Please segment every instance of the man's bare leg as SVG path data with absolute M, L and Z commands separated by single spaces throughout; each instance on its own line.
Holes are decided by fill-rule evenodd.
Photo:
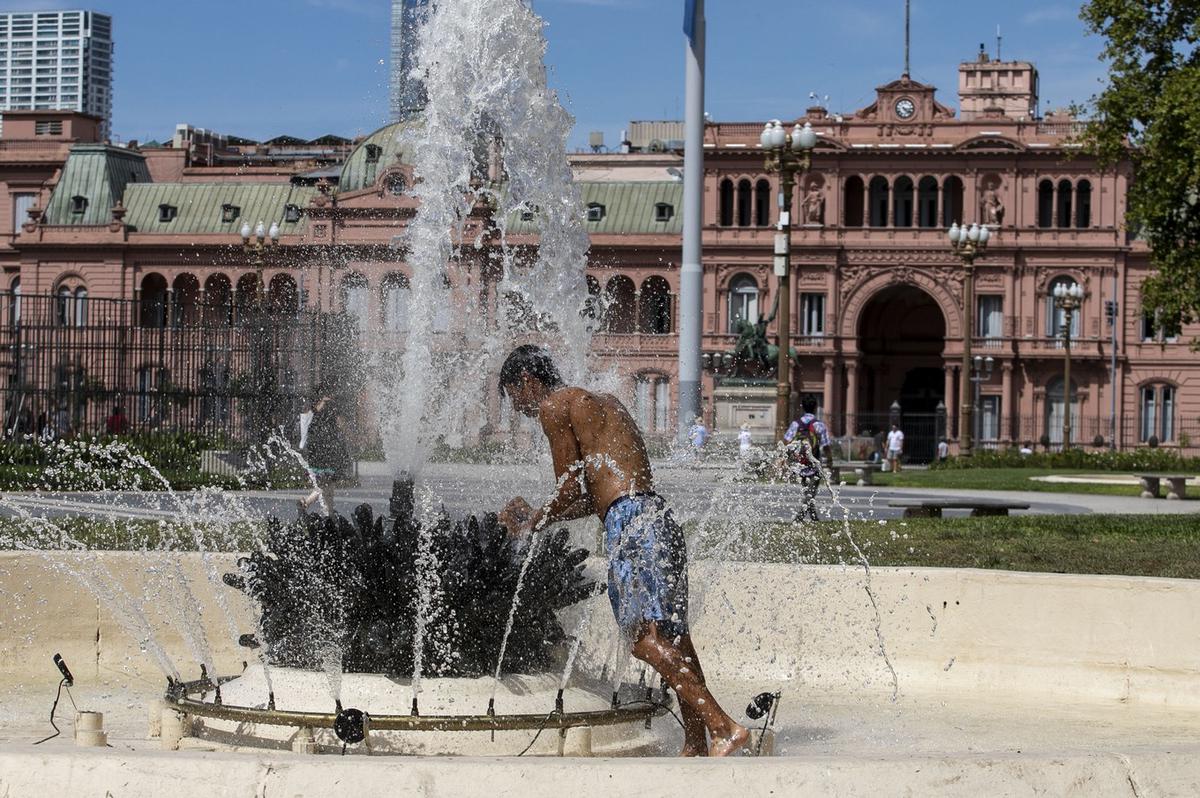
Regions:
M 688 636 L 681 637 L 678 644 L 660 633 L 656 624 L 650 623 L 645 625 L 633 647 L 633 655 L 646 662 L 667 679 L 667 683 L 676 691 L 682 708 L 686 706 L 701 722 L 711 738 L 708 748 L 708 756 L 726 756 L 736 752 L 749 742 L 749 732 L 724 712 L 706 686 L 694 649 Z M 690 738 L 685 744 L 685 753 L 696 741 Z M 685 720 L 685 737 L 687 734 L 687 724 Z
M 707 732 L 703 719 L 690 705 L 680 702 L 680 713 L 683 721 L 685 736 L 684 747 L 680 755 L 687 757 L 708 756 Z M 690 661 L 690 666 L 703 683 L 705 678 L 699 663 L 699 659 L 692 644 L 690 637 L 683 636 L 676 641 L 684 657 L 685 662 Z

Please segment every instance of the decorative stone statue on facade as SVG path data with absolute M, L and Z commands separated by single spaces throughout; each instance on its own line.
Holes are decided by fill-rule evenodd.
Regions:
M 801 204 L 802 218 L 802 223 L 806 225 L 822 225 L 823 221 L 825 204 L 820 187 L 814 184 L 810 186 L 806 195 Z
M 982 204 L 982 215 L 985 223 L 989 226 L 1002 226 L 1005 212 L 1005 208 L 997 192 L 994 188 L 990 188 L 984 192 Z

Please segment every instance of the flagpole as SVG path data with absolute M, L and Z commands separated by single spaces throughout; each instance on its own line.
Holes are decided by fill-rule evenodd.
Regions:
M 681 443 L 686 442 L 687 431 L 696 416 L 702 415 L 701 388 L 701 344 L 703 309 L 703 289 L 702 246 L 704 178 L 705 73 L 706 26 L 703 0 L 687 0 L 686 22 L 691 22 L 691 29 L 687 30 L 686 65 L 686 115 L 683 220 L 683 244 L 680 287 L 679 315 L 678 390 L 678 422 Z

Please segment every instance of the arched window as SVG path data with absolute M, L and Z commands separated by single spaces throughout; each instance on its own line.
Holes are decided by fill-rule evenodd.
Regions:
M 914 185 L 912 179 L 907 176 L 902 176 L 895 182 L 894 203 L 894 212 L 893 223 L 895 227 L 907 228 L 913 226 Z
M 886 227 L 888 223 L 889 207 L 889 194 L 890 188 L 887 179 L 881 176 L 875 176 L 869 183 L 869 201 L 870 227 Z
M 1047 383 L 1046 394 L 1045 433 L 1049 438 L 1052 444 L 1059 445 L 1063 444 L 1063 423 L 1066 410 L 1066 404 L 1064 398 L 1064 382 L 1062 377 L 1055 377 Z M 1070 391 L 1071 430 L 1079 430 L 1079 401 L 1076 383 L 1072 380 Z
M 232 286 L 229 278 L 223 274 L 215 274 L 206 279 L 204 288 L 205 292 L 203 314 L 205 321 L 210 324 L 225 325 L 232 323 L 233 315 Z
M 369 289 L 366 277 L 356 272 L 351 272 L 343 277 L 341 284 L 341 294 L 343 310 L 353 322 L 361 333 L 367 329 L 369 321 Z
M 1061 336 L 1066 322 L 1066 313 L 1055 304 L 1054 293 L 1058 286 L 1068 288 L 1076 285 L 1076 281 L 1067 275 L 1055 279 L 1050 285 L 1046 299 L 1046 337 L 1054 338 Z M 1081 330 L 1081 310 L 1077 310 L 1072 314 L 1071 335 L 1072 339 L 1078 338 Z
M 70 287 L 64 285 L 59 287 L 55 294 L 56 322 L 58 326 L 71 326 L 73 318 L 73 293 Z
M 851 176 L 845 181 L 844 198 L 844 205 L 845 209 L 844 222 L 845 227 L 863 227 L 864 217 L 865 189 L 863 179 L 858 176 Z
M 248 273 L 239 278 L 236 288 L 234 303 L 235 316 L 239 321 L 248 318 L 257 305 L 258 297 L 260 290 L 260 283 L 256 273 Z
M 641 289 L 639 323 L 639 330 L 642 334 L 665 335 L 672 333 L 672 297 L 668 282 L 660 276 L 652 276 L 643 283 Z
M 606 307 L 604 328 L 608 333 L 627 334 L 635 332 L 637 322 L 636 291 L 634 281 L 625 275 L 616 275 L 609 280 L 605 289 L 605 303 Z
M 9 311 L 9 321 L 12 326 L 19 326 L 21 319 L 22 306 L 21 285 L 21 280 L 19 275 L 12 280 L 10 286 Z
M 141 282 L 140 303 L 140 326 L 146 328 L 161 328 L 166 326 L 167 316 L 167 280 L 159 273 L 150 273 L 145 276 Z
M 728 333 L 736 333 L 740 322 L 744 321 L 751 324 L 757 323 L 759 316 L 759 285 L 753 276 L 746 274 L 734 276 L 730 284 L 728 303 Z
M 753 188 L 751 183 L 748 179 L 744 179 L 738 184 L 737 207 L 737 225 L 740 227 L 751 227 L 753 219 L 752 215 L 753 193 Z
M 268 310 L 274 315 L 295 315 L 299 309 L 299 291 L 295 281 L 289 274 L 277 274 L 270 280 L 268 292 Z
M 194 275 L 185 273 L 178 276 L 173 283 L 173 311 L 172 322 L 175 327 L 195 325 L 198 320 L 200 311 L 198 306 L 200 286 L 198 280 Z
M 411 293 L 409 282 L 405 275 L 398 273 L 389 273 L 384 278 L 382 284 L 382 329 L 390 333 L 405 333 L 409 330 L 410 300 Z
M 921 228 L 938 228 L 938 184 L 936 178 L 929 176 L 924 176 L 918 184 L 918 223 Z
M 1145 385 L 1140 391 L 1140 409 L 1139 440 L 1144 443 L 1149 441 L 1152 436 L 1160 443 L 1174 442 L 1175 436 L 1176 390 L 1174 386 L 1162 384 Z
M 942 190 L 942 226 L 948 228 L 954 224 L 968 222 L 964 217 L 964 186 L 960 177 L 950 176 L 943 181 Z
M 755 196 L 756 217 L 755 222 L 758 227 L 768 227 L 771 223 L 771 187 L 769 182 L 765 179 L 761 179 L 756 183 Z
M 733 182 L 729 179 L 721 180 L 719 198 L 719 225 L 726 227 L 733 226 L 734 220 L 734 187 Z
M 89 293 L 87 287 L 82 285 L 75 288 L 74 295 L 74 307 L 73 311 L 74 319 L 74 326 L 79 327 L 83 327 L 87 326 L 88 320 L 88 299 Z
M 1057 193 L 1057 227 L 1062 228 L 1070 227 L 1072 222 L 1072 202 L 1073 188 L 1070 181 L 1065 179 L 1058 182 Z
M 1076 187 L 1075 227 L 1083 229 L 1091 228 L 1091 208 L 1092 188 L 1089 180 L 1081 180 Z
M 1037 223 L 1039 228 L 1047 229 L 1053 227 L 1054 201 L 1054 187 L 1052 181 L 1045 179 L 1038 184 L 1038 212 Z

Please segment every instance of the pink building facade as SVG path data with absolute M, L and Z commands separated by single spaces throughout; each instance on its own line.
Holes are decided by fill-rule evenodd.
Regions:
M 801 354 L 793 397 L 814 395 L 837 435 L 870 434 L 896 416 L 918 430 L 927 450 L 938 436 L 956 439 L 961 360 L 967 335 L 975 353 L 992 359 L 992 371 L 979 385 L 978 428 L 983 445 L 1060 444 L 1063 415 L 1071 408 L 1074 444 L 1194 446 L 1200 431 L 1200 365 L 1188 345 L 1200 328 L 1185 330 L 1178 340 L 1165 340 L 1138 293 L 1150 269 L 1147 249 L 1123 225 L 1130 167 L 1101 168 L 1072 142 L 1077 125 L 1065 115 L 1036 116 L 1037 73 L 1030 64 L 981 60 L 960 66 L 960 115 L 938 101 L 933 88 L 904 77 L 879 88 L 874 103 L 846 116 L 813 107 L 802 116 L 820 135 L 810 172 L 800 178 L 794 203 L 791 345 Z M 242 252 L 237 232 L 244 221 L 281 221 L 281 246 L 269 256 L 262 275 L 274 303 L 349 310 L 371 334 L 403 346 L 409 275 L 397 242 L 416 207 L 405 191 L 413 177 L 392 125 L 367 138 L 337 165 L 293 160 L 238 165 L 209 157 L 197 164 L 180 149 L 129 150 L 97 143 L 84 118 L 67 116 L 65 129 L 5 124 L 0 146 L 0 188 L 1 260 L 10 306 L 14 293 L 126 298 L 172 309 L 162 317 L 200 324 L 206 308 L 254 295 L 258 274 Z M 592 240 L 588 282 L 600 308 L 594 347 L 601 365 L 618 369 L 626 398 L 648 432 L 668 437 L 675 428 L 677 337 L 682 188 L 674 175 L 683 160 L 677 152 L 573 155 Z M 737 322 L 769 314 L 778 288 L 771 267 L 779 178 L 766 172 L 758 140 L 763 123 L 710 123 L 706 132 L 703 348 L 714 355 L 733 349 Z M 704 401 L 709 422 L 722 433 L 747 423 L 764 442 L 774 425 L 773 387 L 731 380 L 713 372 L 705 376 Z M 992 244 L 976 262 L 975 323 L 964 329 L 964 269 L 945 236 L 951 222 L 989 224 Z M 486 245 L 450 268 L 448 289 L 500 312 Z M 1071 389 L 1064 389 L 1061 317 L 1049 296 L 1059 284 L 1079 284 L 1087 294 L 1072 324 L 1073 356 Z M 514 243 L 535 246 L 533 234 L 514 219 Z M 487 231 L 483 209 L 470 230 Z M 1116 307 L 1115 332 L 1105 313 Z

